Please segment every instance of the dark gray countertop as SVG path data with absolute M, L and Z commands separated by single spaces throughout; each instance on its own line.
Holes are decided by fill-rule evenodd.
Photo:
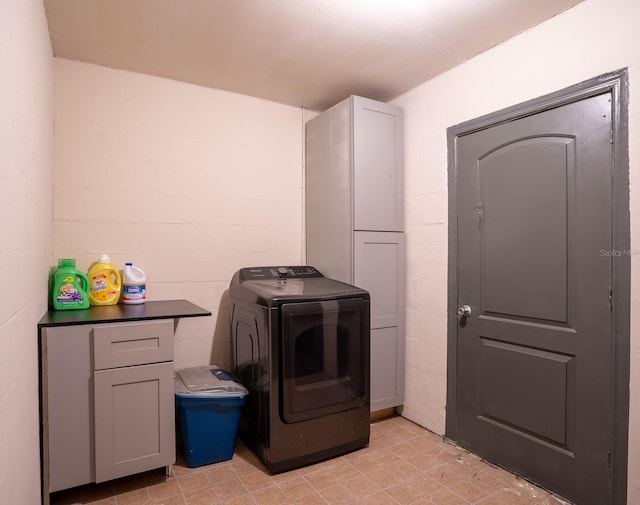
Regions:
M 46 327 L 103 323 L 123 322 L 141 320 L 164 319 L 211 316 L 211 312 L 186 300 L 164 300 L 162 301 L 147 301 L 142 304 L 121 304 L 101 306 L 93 306 L 87 309 L 63 310 L 49 310 L 38 323 L 38 329 Z

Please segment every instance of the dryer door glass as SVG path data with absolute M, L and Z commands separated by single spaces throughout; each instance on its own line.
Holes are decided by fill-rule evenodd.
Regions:
M 359 407 L 368 400 L 369 356 L 369 320 L 368 303 L 359 297 L 337 300 L 283 304 L 281 308 L 282 348 L 281 376 L 282 380 L 282 419 L 291 423 Z

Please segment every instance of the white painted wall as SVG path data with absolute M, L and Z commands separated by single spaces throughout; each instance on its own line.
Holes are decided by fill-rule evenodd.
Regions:
M 53 58 L 42 0 L 23 0 L 16 2 L 0 2 L 0 271 L 4 288 L 0 312 L 0 456 L 0 504 L 37 504 L 40 500 L 37 324 L 47 307 L 47 287 L 51 248 L 51 233 L 53 121 L 52 93 L 53 89 Z
M 228 285 L 233 273 L 242 266 L 301 263 L 302 253 L 302 110 L 214 89 L 57 58 L 55 62 L 55 148 L 53 240 L 54 262 L 63 257 L 77 258 L 77 266 L 85 272 L 101 253 L 108 253 L 118 270 L 129 260 L 146 271 L 148 300 L 186 298 L 214 313 L 211 318 L 185 319 L 179 323 L 176 346 L 176 368 L 212 363 L 229 367 Z
M 405 416 L 439 433 L 443 433 L 445 425 L 446 372 L 447 220 L 447 127 L 563 88 L 616 69 L 628 66 L 630 79 L 630 119 L 631 249 L 638 251 L 640 236 L 640 204 L 638 196 L 640 148 L 640 33 L 636 24 L 640 17 L 640 3 L 636 0 L 587 0 L 570 10 L 425 83 L 393 102 L 404 108 L 406 140 L 406 220 L 408 263 L 407 355 Z M 628 504 L 640 503 L 640 316 L 640 275 L 632 276 L 631 385 Z M 633 272 L 640 267 L 640 256 L 631 257 Z

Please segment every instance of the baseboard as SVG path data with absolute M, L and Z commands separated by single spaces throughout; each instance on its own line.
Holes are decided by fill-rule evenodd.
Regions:
M 395 408 L 391 406 L 390 408 L 384 409 L 370 413 L 370 418 L 371 422 L 375 422 L 387 418 L 392 417 L 396 415 Z

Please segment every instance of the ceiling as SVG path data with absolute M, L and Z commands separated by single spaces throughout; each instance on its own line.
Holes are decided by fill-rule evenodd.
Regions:
M 54 56 L 157 76 L 243 94 L 281 103 L 321 111 L 353 93 L 386 102 L 439 74 L 569 8 L 583 0 L 44 0 Z

